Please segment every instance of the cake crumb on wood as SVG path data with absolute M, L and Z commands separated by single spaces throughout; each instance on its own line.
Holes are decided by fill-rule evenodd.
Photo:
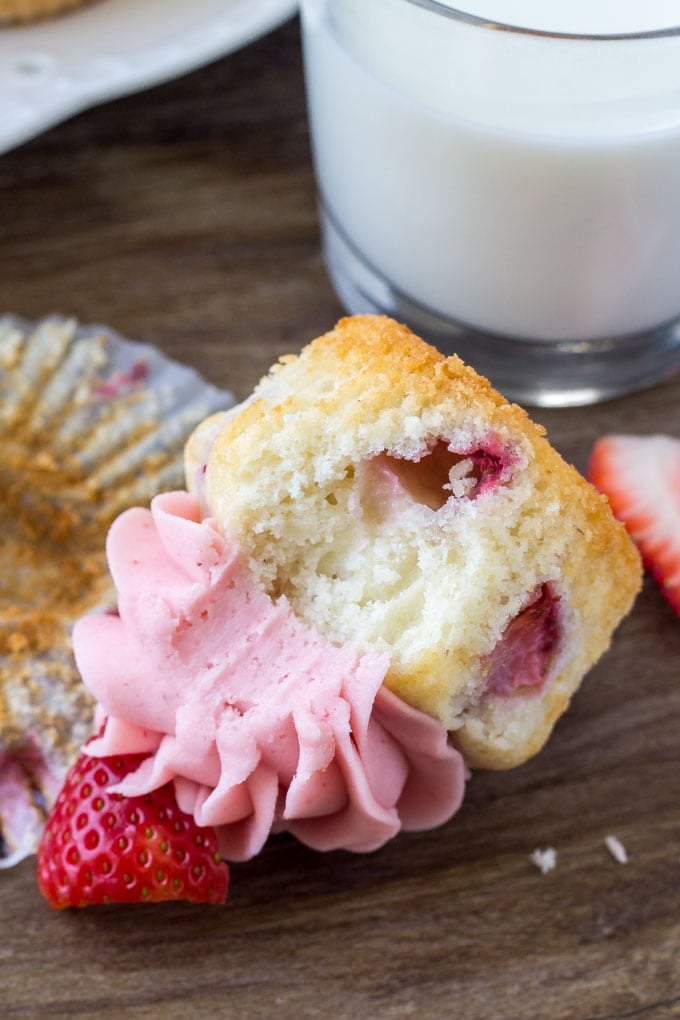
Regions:
M 616 836 L 612 835 L 606 836 L 604 841 L 607 848 L 612 856 L 619 864 L 624 864 L 628 862 L 628 855 L 624 846 Z
M 544 875 L 549 873 L 556 867 L 557 853 L 554 848 L 550 847 L 545 849 L 535 849 L 530 856 L 531 860 Z

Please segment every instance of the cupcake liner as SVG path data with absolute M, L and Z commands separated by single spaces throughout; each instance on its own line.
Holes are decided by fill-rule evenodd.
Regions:
M 190 432 L 207 415 L 234 405 L 232 394 L 208 385 L 195 371 L 169 359 L 149 345 L 128 341 L 106 328 L 82 326 L 57 316 L 32 325 L 12 316 L 0 317 L 0 506 L 3 512 L 0 545 L 0 868 L 8 867 L 36 850 L 45 817 L 78 750 L 93 730 L 93 704 L 77 673 L 71 649 L 71 626 L 80 615 L 116 605 L 105 557 L 105 537 L 112 520 L 129 505 L 147 505 L 156 493 L 184 486 L 183 445 Z

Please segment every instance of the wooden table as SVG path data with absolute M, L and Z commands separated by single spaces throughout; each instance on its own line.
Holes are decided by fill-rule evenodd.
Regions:
M 543 754 L 514 772 L 474 775 L 462 813 L 441 831 L 400 837 L 374 856 L 317 855 L 286 837 L 276 837 L 255 862 L 233 867 L 233 893 L 225 909 L 175 905 L 53 913 L 38 896 L 31 859 L 0 875 L 0 1016 L 7 1018 L 300 1018 L 304 1017 L 601 1020 L 680 1017 L 680 624 L 649 580 L 632 614 L 619 631 L 613 648 L 590 676 Z M 294 21 L 239 53 L 162 87 L 91 110 L 0 158 L 0 307 L 32 319 L 57 311 L 112 326 L 130 338 L 149 340 L 242 398 L 279 353 L 295 349 L 332 324 L 341 312 L 322 267 L 305 110 L 298 26 Z M 582 469 L 596 436 L 615 431 L 680 433 L 680 378 L 645 393 L 586 410 L 539 412 L 555 445 Z M 533 849 L 556 847 L 557 868 L 545 876 L 529 860 Z M 628 849 L 629 863 L 617 864 L 603 842 L 613 833 Z

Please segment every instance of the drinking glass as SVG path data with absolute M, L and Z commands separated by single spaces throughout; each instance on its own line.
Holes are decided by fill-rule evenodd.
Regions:
M 646 387 L 680 370 L 680 27 L 670 24 L 664 0 L 621 0 L 598 15 L 603 0 L 471 0 L 456 7 L 434 0 L 301 0 L 307 97 L 326 264 L 339 298 L 350 313 L 383 312 L 401 320 L 446 353 L 457 352 L 512 399 L 539 407 L 587 404 Z M 516 23 L 497 21 L 498 11 L 511 11 Z

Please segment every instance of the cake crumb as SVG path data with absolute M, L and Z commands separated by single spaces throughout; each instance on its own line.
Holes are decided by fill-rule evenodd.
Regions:
M 612 835 L 606 836 L 604 841 L 607 848 L 612 856 L 619 864 L 624 864 L 628 862 L 628 855 L 624 846 L 616 836 Z
M 29 646 L 29 641 L 24 633 L 10 633 L 7 639 L 7 646 L 11 655 L 16 655 L 27 650 Z
M 557 853 L 555 849 L 551 847 L 544 849 L 535 849 L 530 856 L 531 860 L 544 875 L 555 869 L 557 858 Z

